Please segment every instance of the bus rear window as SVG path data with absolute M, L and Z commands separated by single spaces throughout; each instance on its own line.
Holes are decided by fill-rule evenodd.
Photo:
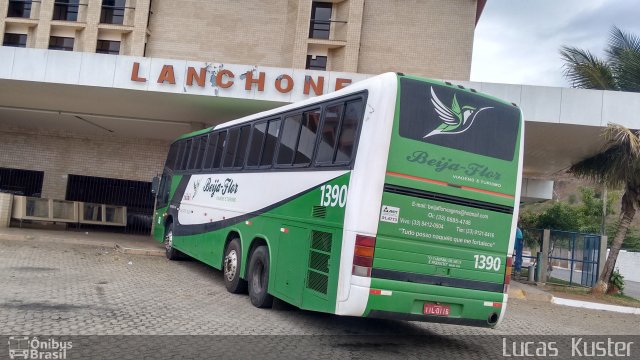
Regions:
M 507 105 L 482 96 L 453 88 L 405 78 L 400 79 L 400 103 L 399 134 L 403 137 L 427 143 L 508 161 L 512 161 L 514 156 L 520 121 L 520 112 L 515 106 Z

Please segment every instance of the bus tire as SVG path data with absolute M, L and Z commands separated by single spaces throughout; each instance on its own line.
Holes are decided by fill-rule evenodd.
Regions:
M 225 250 L 223 262 L 223 277 L 225 286 L 228 292 L 237 294 L 240 293 L 245 293 L 247 290 L 247 282 L 240 278 L 240 272 L 242 261 L 242 255 L 240 243 L 240 239 L 234 237 L 226 247 Z
M 248 287 L 251 303 L 258 308 L 268 308 L 272 306 L 273 298 L 268 292 L 269 274 L 269 255 L 267 246 L 261 245 L 256 248 L 252 253 L 249 263 Z
M 169 222 L 166 227 L 165 230 L 164 240 L 163 244 L 165 248 L 165 252 L 166 258 L 173 261 L 178 260 L 182 258 L 181 254 L 178 250 L 173 247 L 173 223 Z

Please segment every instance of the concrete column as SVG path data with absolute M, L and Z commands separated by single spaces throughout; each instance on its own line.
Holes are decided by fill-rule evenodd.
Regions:
M 0 228 L 4 228 L 9 227 L 11 216 L 12 211 L 13 195 L 8 193 L 0 193 Z
M 146 42 L 148 17 L 149 17 L 150 0 L 135 0 L 134 30 L 131 35 L 131 39 L 130 54 L 126 55 L 137 56 L 143 56 Z
M 5 19 L 7 14 L 8 6 L 8 0 L 0 0 L 0 35 L 1 33 L 3 38 L 4 37 L 5 29 Z
M 604 269 L 604 267 L 607 257 L 607 248 L 608 238 L 606 235 L 602 235 L 600 241 L 599 257 L 598 262 L 598 270 L 597 279 L 599 279 Z
M 549 256 L 550 234 L 550 229 L 543 229 L 542 250 L 542 257 L 540 267 L 540 277 L 537 282 L 543 284 L 547 281 L 549 260 Z
M 82 39 L 82 48 L 78 51 L 89 52 L 95 52 L 97 43 L 98 35 L 98 26 L 100 18 L 102 1 L 89 1 L 85 9 L 86 13 L 86 27 L 80 32 Z
M 340 71 L 351 72 L 357 72 L 358 66 L 360 43 L 364 6 L 364 0 L 349 0 L 349 14 L 347 28 L 347 32 L 345 52 L 343 69 Z
M 312 0 L 301 0 L 299 3 L 294 44 L 292 53 L 293 55 L 292 67 L 296 69 L 304 69 L 306 65 L 306 59 L 308 48 L 309 29 L 311 16 Z
M 51 21 L 53 14 L 54 4 L 54 0 L 42 0 L 39 11 L 38 17 L 38 24 L 36 34 L 35 48 L 46 49 L 49 47 L 51 25 Z

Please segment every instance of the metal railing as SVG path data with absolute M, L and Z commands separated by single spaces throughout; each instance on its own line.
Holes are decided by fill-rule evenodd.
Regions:
M 347 21 L 333 20 L 321 20 L 311 19 L 310 21 L 309 34 L 309 38 L 314 39 L 336 40 L 331 38 L 331 23 L 347 24 Z

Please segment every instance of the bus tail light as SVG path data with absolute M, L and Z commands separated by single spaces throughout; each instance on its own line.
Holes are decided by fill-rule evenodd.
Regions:
M 506 265 L 504 283 L 503 293 L 507 293 L 509 287 L 511 275 L 512 273 L 513 257 L 509 256 L 507 258 Z
M 356 235 L 356 242 L 354 252 L 352 274 L 357 276 L 370 277 L 373 263 L 374 250 L 375 246 L 376 238 L 362 235 Z

